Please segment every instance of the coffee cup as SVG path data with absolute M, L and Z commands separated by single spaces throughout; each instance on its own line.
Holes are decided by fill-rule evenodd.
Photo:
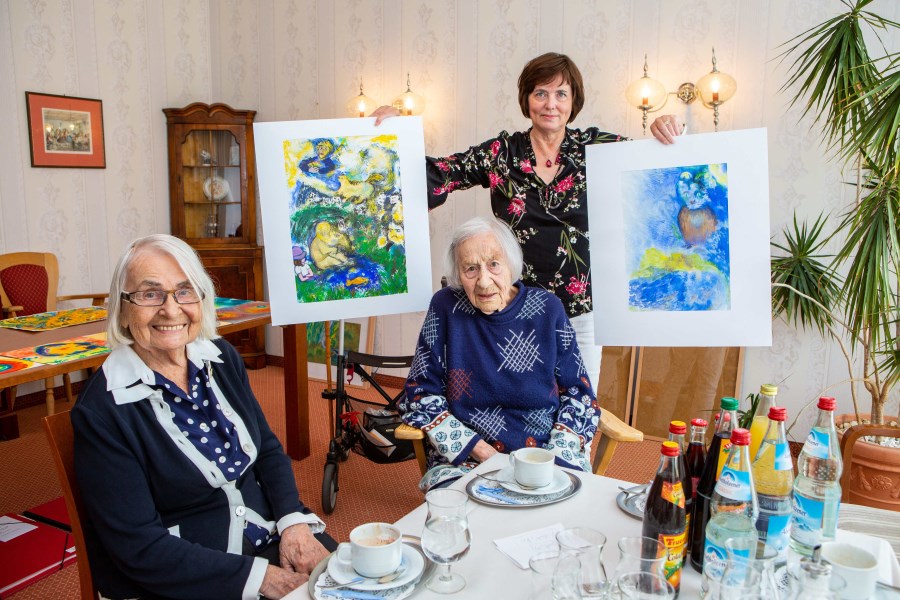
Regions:
M 336 553 L 336 558 L 341 562 L 350 565 L 355 572 L 362 576 L 370 578 L 377 578 L 395 572 L 400 566 L 402 559 L 402 532 L 396 527 L 387 523 L 367 523 L 354 528 L 350 533 L 350 543 L 340 543 Z
M 548 450 L 541 448 L 522 448 L 510 453 L 510 462 L 513 468 L 513 475 L 517 484 L 523 488 L 530 489 L 545 487 L 553 481 L 555 456 Z
M 864 600 L 874 596 L 878 577 L 878 566 L 877 559 L 873 554 L 862 548 L 845 543 L 829 542 L 822 546 L 822 557 L 832 564 L 832 573 L 839 575 L 847 584 L 839 594 L 840 599 L 853 600 Z

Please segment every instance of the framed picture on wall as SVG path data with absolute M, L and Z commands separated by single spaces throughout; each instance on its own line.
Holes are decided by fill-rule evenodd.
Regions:
M 328 334 L 330 338 L 332 355 L 331 368 L 332 382 L 336 377 L 336 359 L 338 348 L 338 340 L 339 320 L 307 323 L 308 371 L 308 378 L 322 381 L 326 381 L 326 323 L 328 327 Z M 375 316 L 344 320 L 344 351 L 354 351 L 371 354 L 374 346 L 374 338 Z M 369 385 L 355 374 L 348 384 L 359 387 L 365 387 Z
M 25 91 L 32 167 L 106 168 L 102 107 L 102 100 L 29 92 Z

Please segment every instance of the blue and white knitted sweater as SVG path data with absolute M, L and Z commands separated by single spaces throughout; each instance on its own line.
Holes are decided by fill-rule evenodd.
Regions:
M 503 453 L 527 446 L 546 447 L 555 453 L 559 465 L 590 471 L 590 447 L 599 419 L 599 410 L 578 349 L 574 331 L 559 299 L 546 291 L 514 283 L 520 292 L 504 310 L 487 315 L 472 306 L 463 290 L 443 289 L 435 294 L 425 318 L 406 386 L 406 397 L 398 405 L 405 423 L 423 430 L 429 439 L 428 462 L 430 468 L 420 485 L 423 489 L 459 476 L 473 466 L 468 461 L 471 450 L 481 438 Z

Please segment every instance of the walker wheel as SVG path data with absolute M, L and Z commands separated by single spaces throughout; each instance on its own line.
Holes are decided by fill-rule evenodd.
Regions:
M 338 466 L 336 462 L 327 462 L 324 467 L 322 486 L 322 503 L 323 509 L 326 514 L 330 514 L 334 511 L 338 489 Z

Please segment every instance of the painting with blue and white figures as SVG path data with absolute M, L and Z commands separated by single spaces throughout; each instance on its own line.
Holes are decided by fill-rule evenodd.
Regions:
M 714 311 L 727 310 L 731 308 L 727 163 L 719 163 L 622 172 L 622 186 L 624 205 L 625 255 L 628 284 L 628 308 L 632 311 Z
M 303 303 L 383 296 L 407 292 L 407 264 L 397 135 L 357 136 L 290 139 L 283 142 L 286 182 L 290 193 L 289 222 L 292 258 L 297 301 Z

